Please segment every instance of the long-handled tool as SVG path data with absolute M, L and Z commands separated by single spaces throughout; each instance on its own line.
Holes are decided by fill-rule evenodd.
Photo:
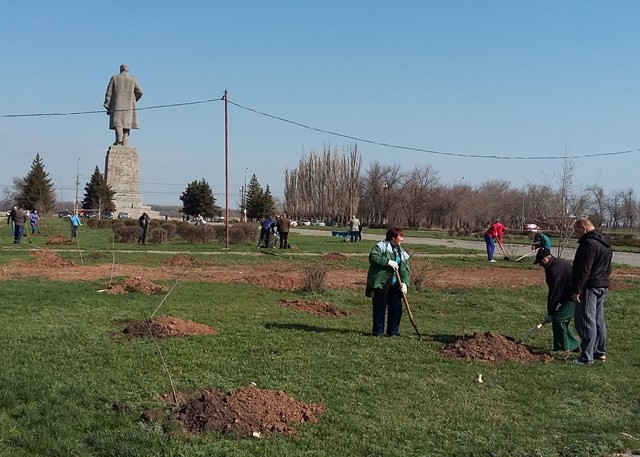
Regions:
M 405 293 L 402 293 L 402 299 L 403 301 L 412 326 L 417 334 L 419 340 L 422 340 L 421 336 L 418 330 L 417 325 L 414 318 L 410 308 L 408 300 Z M 398 282 L 398 285 L 403 284 L 398 270 L 395 270 L 395 275 Z
M 538 249 L 532 250 L 515 260 L 515 262 L 518 262 L 524 258 L 537 252 L 540 248 L 536 248 Z
M 504 255 L 504 260 L 510 260 L 510 259 L 506 253 L 506 252 L 503 246 L 501 241 L 498 238 L 498 243 Z
M 523 336 L 517 340 L 516 341 L 517 344 L 521 344 L 525 340 L 531 336 L 543 327 L 545 323 L 545 321 L 543 321 L 531 329 Z

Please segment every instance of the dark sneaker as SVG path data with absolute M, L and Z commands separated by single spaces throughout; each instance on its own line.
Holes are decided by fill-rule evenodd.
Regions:
M 573 361 L 573 364 L 582 365 L 592 365 L 594 361 L 586 362 L 579 359 L 577 359 Z

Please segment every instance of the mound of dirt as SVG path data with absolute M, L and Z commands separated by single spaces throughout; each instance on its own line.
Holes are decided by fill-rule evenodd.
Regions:
M 301 287 L 302 282 L 300 276 L 287 273 L 269 273 L 267 274 L 248 274 L 242 278 L 239 279 L 238 282 L 243 282 L 262 287 L 280 290 L 295 290 Z
M 331 252 L 324 255 L 323 254 L 323 259 L 328 260 L 339 260 L 344 261 L 348 259 L 348 256 L 345 255 L 341 253 L 333 252 Z
M 184 255 L 178 254 L 171 258 L 164 261 L 164 264 L 168 266 L 188 266 L 195 265 L 196 261 L 193 259 Z
M 133 337 L 147 337 L 151 335 L 156 338 L 185 337 L 199 335 L 213 335 L 218 334 L 217 329 L 198 323 L 188 320 L 183 320 L 173 316 L 161 316 L 143 321 L 131 323 L 124 328 L 123 333 Z
M 33 255 L 34 259 L 30 265 L 37 268 L 53 268 L 70 267 L 74 267 L 77 265 L 70 261 L 65 259 L 52 251 L 47 249 L 39 249 L 35 251 L 34 250 Z
M 280 303 L 282 306 L 315 315 L 320 316 L 343 317 L 349 314 L 345 311 L 340 309 L 335 305 L 321 300 L 307 301 L 299 299 L 293 300 L 281 299 Z
M 533 353 L 526 346 L 516 343 L 513 338 L 507 337 L 503 335 L 487 332 L 485 333 L 474 333 L 471 337 L 466 336 L 463 338 L 442 347 L 440 352 L 446 357 L 485 362 L 511 361 L 523 363 L 527 363 L 538 361 L 549 363 L 553 361 L 553 357 L 547 353 Z
M 325 406 L 313 403 L 305 404 L 290 397 L 282 391 L 263 390 L 252 386 L 247 386 L 231 392 L 225 392 L 215 389 L 205 390 L 195 397 L 190 399 L 186 404 L 170 414 L 170 419 L 181 425 L 186 432 L 197 433 L 213 430 L 245 436 L 256 437 L 278 433 L 297 435 L 297 430 L 292 426 L 308 422 L 317 423 L 317 416 L 325 411 Z
M 73 240 L 70 238 L 66 236 L 51 236 L 46 242 L 47 245 L 61 245 L 72 244 Z
M 140 292 L 146 295 L 149 295 L 166 292 L 166 288 L 163 286 L 155 284 L 149 280 L 146 279 L 141 276 L 136 276 L 130 278 L 119 284 L 113 285 L 105 290 L 106 293 L 111 294 L 122 294 L 130 292 Z

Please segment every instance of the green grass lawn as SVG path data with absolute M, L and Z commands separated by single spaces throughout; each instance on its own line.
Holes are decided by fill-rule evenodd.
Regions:
M 167 297 L 137 294 L 107 295 L 95 292 L 104 287 L 103 282 L 56 282 L 37 279 L 2 281 L 0 289 L 0 358 L 0 456 L 509 456 L 590 457 L 640 446 L 640 344 L 638 307 L 639 287 L 610 292 L 607 301 L 608 361 L 588 367 L 571 365 L 559 359 L 552 364 L 497 363 L 492 365 L 442 358 L 440 346 L 464 334 L 489 331 L 519 338 L 544 316 L 545 286 L 518 289 L 410 290 L 409 300 L 420 331 L 429 341 L 418 342 L 405 314 L 399 338 L 370 338 L 371 306 L 361 291 L 327 291 L 319 295 L 266 289 L 246 285 L 191 282 L 188 274 Z M 172 391 L 156 345 L 149 340 L 124 341 L 113 336 L 123 328 L 114 321 L 147 319 L 162 302 L 157 315 L 171 315 L 211 325 L 220 331 L 219 335 L 161 340 L 157 342 L 178 391 L 213 387 L 231 391 L 255 381 L 258 388 L 280 390 L 302 402 L 321 402 L 328 408 L 316 424 L 301 425 L 299 437 L 238 438 L 215 432 L 187 438 L 169 428 L 143 422 L 139 417 L 144 408 L 159 407 L 158 395 Z M 94 262 L 133 261 L 154 265 L 171 254 L 155 255 L 145 252 L 112 251 L 107 232 L 82 228 L 80 243 L 94 243 Z M 318 317 L 280 307 L 279 299 L 323 299 L 349 312 L 346 318 Z M 257 251 L 253 245 L 207 257 L 212 262 L 304 262 L 288 253 L 245 255 Z M 330 238 L 297 237 L 305 252 L 343 252 L 327 248 Z M 526 342 L 535 349 L 550 349 L 551 328 L 545 327 Z M 16 248 L 3 241 L 7 247 L 1 258 L 27 258 L 26 244 Z M 487 266 L 483 259 L 442 259 L 449 266 Z M 112 403 L 123 402 L 133 407 L 129 413 L 113 412 Z M 365 255 L 373 244 L 365 242 L 347 247 Z M 367 265 L 362 257 L 349 261 Z M 485 383 L 474 382 L 481 372 Z M 317 254 L 311 261 L 323 262 Z

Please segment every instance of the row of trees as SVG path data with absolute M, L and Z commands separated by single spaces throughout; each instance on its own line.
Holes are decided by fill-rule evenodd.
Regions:
M 292 218 L 332 221 L 342 225 L 355 213 L 365 225 L 378 226 L 393 224 L 411 228 L 439 228 L 470 231 L 480 230 L 498 216 L 511 228 L 521 228 L 526 223 L 536 223 L 563 236 L 571 232 L 574 218 L 584 215 L 589 216 L 595 223 L 614 230 L 637 227 L 640 220 L 640 204 L 632 189 L 607 194 L 601 186 L 593 185 L 577 192 L 573 186 L 574 166 L 570 160 L 565 160 L 554 176 L 546 176 L 544 184 L 529 184 L 522 188 L 513 188 L 507 180 L 490 180 L 475 187 L 461 181 L 451 185 L 443 184 L 436 170 L 427 164 L 405 171 L 397 164 L 387 165 L 375 161 L 362 170 L 362 156 L 355 145 L 340 152 L 327 146 L 320 154 L 314 150 L 302 155 L 296 168 L 285 171 L 284 202 L 279 202 L 274 198 L 268 185 L 264 189 L 254 173 L 239 207 L 253 220 L 286 211 Z M 6 195 L 9 199 L 27 209 L 38 209 L 44 214 L 51 212 L 56 202 L 54 187 L 40 156 L 36 154 L 28 174 L 23 178 L 14 178 L 14 189 Z M 203 178 L 188 184 L 180 197 L 184 213 L 211 218 L 222 214 L 208 182 Z M 113 192 L 97 165 L 84 190 L 83 209 L 113 210 Z

